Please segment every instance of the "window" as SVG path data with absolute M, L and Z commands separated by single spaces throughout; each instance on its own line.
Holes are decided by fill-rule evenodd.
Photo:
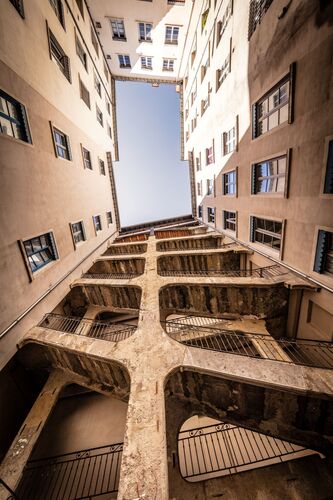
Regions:
M 233 0 L 230 0 L 224 12 L 221 20 L 217 22 L 216 31 L 216 45 L 217 47 L 219 43 L 228 24 L 230 18 L 232 14 L 233 6 Z
M 198 208 L 198 217 L 201 218 L 202 218 L 202 205 L 199 205 Z
M 64 12 L 62 2 L 61 0 L 49 0 L 52 7 L 59 21 L 64 28 L 65 28 Z
M 285 155 L 278 157 L 263 161 L 252 165 L 252 171 L 251 188 L 252 194 L 267 193 L 277 193 L 284 194 L 286 185 L 287 160 L 287 156 Z
M 10 0 L 11 3 L 15 8 L 22 18 L 24 18 L 24 9 L 23 0 Z
M 61 71 L 65 76 L 69 82 L 71 82 L 70 65 L 69 59 L 57 41 L 52 32 L 48 29 L 49 45 L 51 58 L 56 62 L 59 67 Z
M 222 212 L 223 228 L 223 229 L 233 231 L 231 232 L 236 232 L 236 212 L 231 211 L 227 211 L 223 210 Z
M 215 223 L 215 208 L 207 207 L 207 221 L 210 223 Z
M 201 31 L 203 31 L 206 25 L 209 13 L 209 8 L 207 8 L 203 13 L 201 17 Z
M 102 230 L 101 219 L 102 218 L 98 215 L 94 216 L 93 217 L 93 222 L 95 230 L 96 233 Z
M 103 126 L 103 115 L 101 111 L 96 104 L 96 115 L 97 121 L 101 124 L 99 125 Z
M 82 147 L 82 152 L 84 167 L 85 168 L 92 170 L 93 169 L 92 166 L 91 157 L 90 153 L 86 148 Z
M 333 231 L 319 230 L 318 233 L 315 261 L 314 268 L 314 272 L 328 274 L 333 277 Z
M 106 101 L 106 105 L 107 111 L 109 115 L 111 114 L 111 110 L 110 103 L 107 99 Z
M 212 195 L 213 193 L 214 187 L 214 183 L 213 179 L 207 179 L 207 195 Z
M 90 96 L 89 92 L 81 80 L 79 80 L 80 86 L 80 96 L 81 98 L 87 106 L 89 109 L 90 107 Z
M 232 152 L 236 149 L 236 127 L 234 126 L 227 132 L 223 133 L 223 153 L 224 155 L 228 154 Z
M 201 169 L 201 153 L 199 157 L 196 157 L 196 171 L 200 171 Z
M 124 22 L 122 19 L 112 19 L 111 22 L 112 31 L 113 35 L 113 40 L 121 40 L 126 41 Z
M 333 194 L 333 140 L 330 140 L 328 146 L 327 160 L 326 167 L 326 172 L 324 186 L 324 193 L 327 194 Z
M 112 223 L 112 213 L 113 212 L 109 211 L 107 212 L 106 213 L 107 224 L 109 227 Z
M 101 97 L 101 83 L 97 75 L 94 72 L 94 86 L 99 96 Z
M 108 134 L 112 140 L 112 130 L 109 124 L 108 127 Z
M 141 22 L 138 24 L 139 30 L 139 41 L 146 41 L 151 42 L 151 38 L 152 24 L 150 23 Z
M 209 52 L 208 50 L 208 54 L 204 63 L 201 67 L 201 82 L 202 82 L 207 72 L 209 65 Z
M 16 138 L 29 143 L 32 143 L 25 107 L 20 103 L 4 92 L 0 90 L 0 133 Z
M 193 44 L 191 51 L 191 67 L 192 67 L 196 56 L 197 48 L 197 39 L 196 34 L 195 32 L 195 36 Z
M 105 176 L 106 175 L 105 172 L 105 164 L 103 160 L 99 159 L 99 162 L 100 174 Z
M 98 41 L 93 26 L 91 26 L 91 38 L 92 44 L 94 48 L 97 55 L 99 55 L 99 50 Z
M 103 61 L 103 66 L 104 74 L 106 78 L 107 81 L 109 81 L 109 70 L 107 64 L 106 65 L 105 61 Z
M 165 44 L 172 44 L 176 45 L 178 44 L 179 28 L 178 26 L 166 26 L 165 40 Z
M 210 148 L 206 148 L 206 165 L 208 165 L 214 163 L 214 149 L 212 145 Z
M 207 97 L 203 100 L 201 102 L 201 116 L 203 116 L 203 115 L 208 108 L 209 106 L 209 95 L 207 95 Z
M 196 78 L 193 83 L 193 89 L 191 93 L 191 104 L 193 105 L 194 102 L 196 98 L 197 94 L 197 83 Z
M 282 222 L 255 217 L 251 217 L 251 242 L 257 242 L 270 247 L 275 250 L 280 250 L 281 246 L 282 234 Z
M 81 61 L 85 69 L 87 70 L 87 55 L 78 37 L 76 35 L 75 39 L 76 45 L 76 50 L 77 54 Z
M 163 71 L 173 71 L 174 69 L 174 59 L 166 58 L 164 58 L 163 61 Z
M 21 241 L 20 244 L 26 258 L 27 263 L 29 267 L 29 274 L 34 273 L 46 265 L 53 261 L 58 259 L 58 256 L 53 235 L 53 233 L 49 232 L 25 241 Z
M 144 56 L 142 56 L 141 59 L 141 68 L 143 69 L 147 69 L 151 70 L 152 68 L 152 57 Z
M 71 160 L 72 160 L 72 158 L 70 146 L 69 137 L 59 130 L 51 125 L 53 136 L 55 150 L 56 156 L 64 159 Z
M 221 68 L 216 71 L 216 91 L 219 89 L 223 82 L 227 77 L 230 71 L 230 53 L 227 58 L 225 60 Z
M 74 223 L 70 224 L 74 246 L 75 247 L 81 242 L 85 241 L 86 239 L 86 235 L 85 233 L 83 221 L 81 221 Z
M 186 132 L 185 137 L 186 143 L 188 141 L 190 136 L 189 127 L 188 128 Z
M 261 22 L 262 18 L 270 6 L 273 0 L 251 0 L 250 2 L 249 21 L 249 25 L 248 38 L 249 40 L 257 27 Z
M 197 115 L 195 115 L 195 116 L 191 121 L 191 131 L 193 132 L 195 129 L 197 125 Z
M 76 3 L 79 10 L 81 14 L 82 18 L 84 18 L 84 11 L 83 0 L 76 0 Z
M 186 121 L 189 115 L 189 111 L 188 107 L 186 107 L 185 112 L 185 117 Z
M 291 121 L 291 117 L 289 115 L 289 105 L 290 95 L 291 79 L 289 74 L 276 86 L 271 90 L 253 106 L 253 139 L 286 122 Z
M 224 195 L 235 195 L 237 190 L 237 177 L 236 170 L 234 170 L 223 174 L 222 179 L 222 191 Z
M 118 57 L 120 68 L 131 68 L 130 58 L 129 55 L 125 55 L 119 54 Z
M 202 196 L 202 181 L 198 182 L 197 183 L 197 192 L 198 196 Z

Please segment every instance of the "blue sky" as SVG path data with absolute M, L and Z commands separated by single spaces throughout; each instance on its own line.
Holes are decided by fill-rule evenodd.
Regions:
M 180 160 L 180 132 L 179 95 L 176 91 L 174 85 L 161 85 L 157 88 L 153 88 L 150 84 L 142 83 L 117 81 L 116 86 L 117 118 L 120 162 L 114 162 L 114 167 L 121 223 L 124 226 L 191 213 L 188 163 Z

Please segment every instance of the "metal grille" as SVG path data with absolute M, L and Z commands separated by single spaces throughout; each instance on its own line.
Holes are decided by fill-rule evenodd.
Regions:
M 226 353 L 289 363 L 299 365 L 323 368 L 328 369 L 333 369 L 333 344 L 329 342 L 322 342 L 310 340 L 297 340 L 285 338 L 275 339 L 269 335 L 257 334 L 217 328 L 213 327 L 191 325 L 184 323 L 169 321 L 164 322 L 166 331 L 171 338 L 183 344 L 193 347 L 217 351 Z
M 183 478 L 202 480 L 218 476 L 238 473 L 247 470 L 277 463 L 315 453 L 315 452 L 282 440 L 230 424 L 222 423 L 179 432 L 178 450 L 180 470 Z
M 96 448 L 83 450 L 40 460 L 33 460 L 28 463 L 16 493 L 19 500 L 69 500 L 90 499 L 118 491 L 120 468 L 122 456 L 123 444 L 119 443 Z
M 139 276 L 139 273 L 109 273 L 105 274 L 99 273 L 84 273 L 81 278 L 92 279 L 130 279 Z
M 259 24 L 260 24 L 263 17 L 266 12 L 274 0 L 251 0 L 250 6 L 249 21 L 248 36 L 248 40 L 249 40 Z
M 270 278 L 289 273 L 278 265 L 274 265 L 250 270 L 232 270 L 226 271 L 213 269 L 209 270 L 208 269 L 204 270 L 187 270 L 183 269 L 179 270 L 159 270 L 158 274 L 162 276 L 185 276 L 189 275 L 194 276 L 208 276 L 231 277 L 249 277 L 266 278 Z
M 125 339 L 133 335 L 137 327 L 133 325 L 102 322 L 80 318 L 66 317 L 56 314 L 51 313 L 44 316 L 43 320 L 39 324 L 38 326 L 45 328 L 78 335 L 82 335 L 108 341 L 117 342 Z
M 140 254 L 145 253 L 147 249 L 147 245 L 140 245 L 134 246 L 128 245 L 130 246 L 110 246 L 107 250 L 103 255 L 117 255 L 136 254 Z

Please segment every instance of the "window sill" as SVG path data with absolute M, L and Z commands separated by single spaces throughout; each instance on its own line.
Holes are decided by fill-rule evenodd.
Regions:
M 141 43 L 151 43 L 154 41 L 151 39 L 143 39 L 145 38 L 141 39 L 140 38 L 137 40 Z
M 0 138 L 4 138 L 2 139 L 13 141 L 14 143 L 23 145 L 27 146 L 34 147 L 34 144 L 14 137 L 4 133 L 0 132 Z
M 113 36 L 112 39 L 114 41 L 128 42 L 127 41 L 127 39 L 125 38 L 121 38 Z

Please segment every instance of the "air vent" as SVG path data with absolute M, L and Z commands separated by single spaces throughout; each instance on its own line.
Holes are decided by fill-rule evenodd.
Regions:
M 96 28 L 99 29 L 103 28 L 102 27 L 100 22 L 96 22 L 95 25 L 96 23 Z
M 106 58 L 111 60 L 111 56 L 112 55 L 108 54 L 107 53 Z

